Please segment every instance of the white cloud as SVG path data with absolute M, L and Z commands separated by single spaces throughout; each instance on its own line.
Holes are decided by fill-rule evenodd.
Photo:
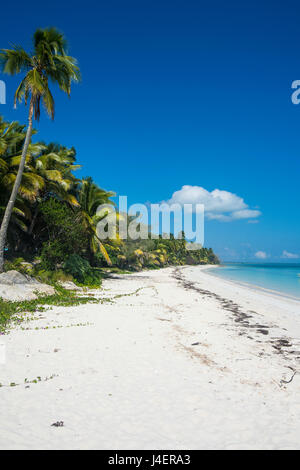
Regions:
M 170 200 L 166 201 L 169 204 L 202 204 L 204 205 L 206 217 L 211 220 L 218 220 L 223 222 L 227 222 L 235 220 L 248 219 L 255 219 L 261 215 L 261 211 L 250 209 L 249 207 L 241 197 L 233 193 L 223 190 L 216 189 L 210 192 L 203 187 L 197 186 L 184 185 L 180 190 L 174 192 Z
M 281 257 L 281 258 L 288 259 L 298 259 L 300 256 L 297 254 L 291 253 L 285 250 L 283 250 Z
M 255 253 L 255 257 L 259 259 L 266 259 L 268 256 L 266 252 L 262 251 L 259 251 Z

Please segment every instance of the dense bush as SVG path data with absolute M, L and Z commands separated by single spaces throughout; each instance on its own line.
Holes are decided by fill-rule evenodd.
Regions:
M 66 258 L 70 252 L 68 254 L 68 250 L 66 250 L 65 244 L 58 240 L 55 240 L 44 243 L 41 253 L 41 259 L 43 268 L 47 270 L 55 270 L 59 264 L 61 264 Z
M 73 253 L 79 253 L 87 250 L 87 235 L 83 225 L 80 213 L 66 204 L 55 199 L 50 199 L 41 204 L 39 209 L 43 219 L 44 225 L 45 223 L 44 231 L 47 231 L 47 237 L 49 241 L 58 240 L 69 251 Z
M 92 286 L 99 286 L 101 283 L 101 277 L 100 273 L 96 269 L 91 267 L 88 261 L 76 254 L 71 254 L 73 255 L 69 256 L 63 266 L 64 272 L 68 273 L 68 274 L 72 275 L 75 280 L 82 284 Z
M 44 230 L 47 234 L 47 240 L 42 244 L 41 257 L 43 267 L 48 270 L 54 270 L 68 258 L 72 253 L 81 254 L 86 252 L 87 248 L 87 238 L 80 217 L 76 218 L 76 213 L 67 205 L 55 199 L 50 199 L 40 205 L 40 213 L 43 220 Z

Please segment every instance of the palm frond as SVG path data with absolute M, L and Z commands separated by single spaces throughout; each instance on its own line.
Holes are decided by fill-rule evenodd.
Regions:
M 18 74 L 23 70 L 29 69 L 32 65 L 32 58 L 28 55 L 24 49 L 18 46 L 14 46 L 13 49 L 1 49 L 0 56 L 0 66 L 3 72 L 12 75 Z

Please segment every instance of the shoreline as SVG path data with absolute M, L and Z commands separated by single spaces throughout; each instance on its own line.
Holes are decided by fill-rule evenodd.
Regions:
M 219 266 L 213 265 L 203 266 L 203 272 L 206 267 L 207 271 L 207 275 L 208 274 L 217 278 L 217 279 L 221 279 L 227 282 L 241 286 L 242 286 L 248 289 L 252 289 L 259 292 L 260 291 L 267 294 L 276 296 L 282 298 L 280 297 L 298 302 L 300 302 L 300 297 L 296 297 L 288 294 L 284 292 L 273 289 L 271 289 L 254 284 L 250 282 L 239 281 L 234 279 L 224 278 L 226 277 L 219 276 L 215 273 L 212 273 L 208 271 L 211 269 L 217 269 L 218 267 Z M 219 267 L 222 267 L 221 264 Z
M 37 315 L 25 325 L 27 329 L 17 327 L 1 338 L 6 344 L 6 362 L 0 365 L 0 380 L 1 416 L 0 449 L 275 449 L 299 448 L 300 418 L 299 396 L 300 382 L 300 330 L 299 303 L 249 289 L 208 274 L 208 266 L 185 266 L 130 274 L 117 274 L 103 281 L 103 288 L 93 292 L 96 297 L 109 299 L 106 303 L 81 305 L 74 307 L 57 307 Z M 52 424 L 61 420 L 65 425 L 56 429 Z

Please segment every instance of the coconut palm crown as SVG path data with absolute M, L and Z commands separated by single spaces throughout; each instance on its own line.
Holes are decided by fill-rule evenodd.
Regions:
M 2 49 L 0 53 L 0 65 L 3 72 L 12 75 L 25 72 L 25 76 L 16 90 L 14 102 L 15 106 L 24 99 L 26 105 L 28 101 L 32 102 L 34 113 L 34 118 L 39 121 L 40 113 L 40 103 L 42 102 L 53 120 L 55 111 L 54 104 L 54 100 L 49 87 L 49 81 L 57 83 L 61 90 L 70 95 L 72 81 L 79 81 L 80 77 L 80 73 L 76 59 L 67 55 L 66 50 L 67 46 L 66 41 L 61 33 L 54 28 L 43 29 L 39 29 L 34 33 L 33 40 L 33 50 L 32 54 L 28 54 L 24 49 L 18 46 L 14 46 L 13 49 Z

